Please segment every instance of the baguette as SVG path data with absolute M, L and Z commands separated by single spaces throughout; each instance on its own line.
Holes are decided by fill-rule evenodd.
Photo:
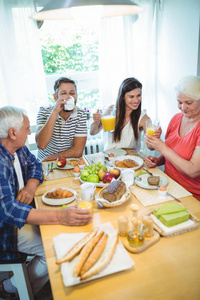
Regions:
M 94 237 L 85 245 L 80 254 L 80 256 L 76 265 L 73 272 L 76 277 L 78 277 L 80 275 L 81 269 L 88 257 L 92 251 L 93 249 L 102 237 L 104 233 L 103 231 L 98 234 L 98 235 Z
M 104 234 L 89 256 L 82 268 L 81 272 L 81 276 L 82 275 L 88 271 L 95 263 L 98 259 L 102 253 L 106 245 L 108 237 L 108 233 Z
M 107 249 L 109 250 L 105 252 L 104 255 L 101 256 L 96 264 L 85 273 L 82 275 L 81 276 L 81 280 L 87 279 L 88 278 L 92 276 L 97 274 L 98 273 L 107 266 L 107 265 L 111 260 L 115 251 L 118 241 L 118 235 L 116 235 L 113 240 L 111 245 L 112 246 Z
M 69 261 L 75 257 L 87 243 L 90 240 L 95 236 L 99 228 L 96 228 L 77 243 L 60 259 L 56 261 L 56 264 L 61 264 L 61 263 Z

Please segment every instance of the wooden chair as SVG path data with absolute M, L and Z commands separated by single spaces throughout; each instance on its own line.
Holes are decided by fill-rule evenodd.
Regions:
M 19 252 L 18 251 L 19 256 L 17 259 L 9 260 L 0 260 L 0 271 L 3 272 L 12 272 L 15 276 L 16 287 L 17 287 L 20 300 L 34 300 L 34 298 L 30 282 L 26 265 L 27 263 L 27 254 Z

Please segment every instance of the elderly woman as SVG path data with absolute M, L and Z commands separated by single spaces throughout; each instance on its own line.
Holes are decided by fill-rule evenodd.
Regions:
M 107 148 L 131 148 L 138 151 L 140 150 L 140 134 L 142 130 L 146 131 L 146 120 L 151 119 L 141 111 L 142 91 L 142 85 L 136 78 L 130 77 L 132 78 L 126 78 L 121 84 L 119 88 L 118 95 L 116 103 L 116 114 L 115 129 L 113 133 L 111 133 L 111 137 L 108 142 Z M 101 117 L 98 111 L 97 113 L 92 116 L 94 121 L 91 125 L 90 130 L 91 135 L 97 134 L 102 128 Z M 161 128 L 159 127 L 154 136 L 160 137 L 161 133 Z M 149 149 L 153 149 L 147 145 Z M 108 108 L 112 110 L 112 107 Z
M 180 81 L 176 87 L 178 107 L 181 112 L 174 116 L 169 123 L 164 142 L 157 138 L 147 135 L 145 138 L 147 143 L 151 145 L 151 146 L 162 154 L 158 157 L 146 156 L 146 163 L 148 167 L 153 167 L 161 165 L 165 163 L 165 173 L 194 195 L 194 197 L 200 200 L 200 78 L 195 76 L 187 76 Z

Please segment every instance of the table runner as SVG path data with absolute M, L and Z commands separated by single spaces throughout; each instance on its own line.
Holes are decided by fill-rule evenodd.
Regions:
M 158 190 L 152 190 L 141 188 L 135 184 L 129 188 L 133 195 L 137 197 L 137 199 L 141 202 L 143 206 L 149 206 L 169 201 L 170 200 L 175 200 L 171 196 L 167 196 L 163 199 L 159 197 L 158 192 Z M 167 191 L 177 198 L 187 197 L 193 195 L 185 189 L 180 185 L 164 173 L 159 169 L 158 168 L 154 168 L 150 170 L 152 171 L 151 172 L 156 175 L 160 175 L 167 178 L 168 180 Z

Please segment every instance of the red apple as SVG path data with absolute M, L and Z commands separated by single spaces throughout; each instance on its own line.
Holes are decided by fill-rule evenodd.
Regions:
M 63 168 L 66 164 L 66 158 L 62 157 L 64 158 L 58 158 L 57 161 L 57 165 L 58 167 Z
M 120 170 L 116 168 L 113 168 L 109 170 L 109 173 L 113 174 L 115 179 L 116 179 L 120 176 L 121 172 Z
M 109 183 L 113 180 L 114 176 L 114 175 L 110 173 L 106 173 L 103 178 L 103 183 Z
M 98 174 L 99 180 L 101 180 L 102 181 L 105 174 L 109 172 L 108 171 L 104 169 L 99 169 Z

